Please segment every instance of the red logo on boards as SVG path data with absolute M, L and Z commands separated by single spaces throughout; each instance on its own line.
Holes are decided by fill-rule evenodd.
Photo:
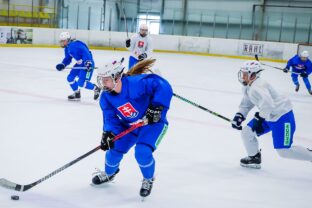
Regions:
M 134 118 L 138 115 L 138 111 L 131 105 L 132 104 L 128 102 L 128 103 L 125 104 L 117 108 L 122 115 L 127 118 Z
M 143 41 L 139 41 L 138 43 L 138 47 L 141 48 L 144 46 L 144 42 Z

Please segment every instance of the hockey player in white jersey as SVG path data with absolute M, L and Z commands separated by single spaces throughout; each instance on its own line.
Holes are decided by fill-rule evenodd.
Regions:
M 256 61 L 246 61 L 238 73 L 238 80 L 244 85 L 243 90 L 244 96 L 239 106 L 239 110 L 235 116 L 232 123 L 232 127 L 236 129 L 242 130 L 241 135 L 248 156 L 241 159 L 240 164 L 244 167 L 261 168 L 261 153 L 259 149 L 258 141 L 256 136 L 260 136 L 271 131 L 272 131 L 273 143 L 274 147 L 279 155 L 284 158 L 309 161 L 312 161 L 312 151 L 301 146 L 292 146 L 293 136 L 296 129 L 296 125 L 291 103 L 289 99 L 280 95 L 274 90 L 270 84 L 260 78 L 260 72 L 262 71 L 260 63 Z M 256 112 L 254 117 L 243 129 L 241 125 L 249 112 L 255 105 L 260 111 Z
M 132 36 L 131 39 L 127 39 L 126 42 L 126 47 L 130 50 L 131 54 L 129 58 L 129 62 L 128 69 L 130 69 L 138 62 L 147 58 L 148 57 L 150 57 L 153 49 L 152 42 L 152 40 L 148 34 L 148 27 L 146 24 L 142 24 L 141 26 L 140 24 L 140 32 Z

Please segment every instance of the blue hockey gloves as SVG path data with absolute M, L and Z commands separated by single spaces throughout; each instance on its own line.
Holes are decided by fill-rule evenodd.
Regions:
M 242 122 L 246 119 L 245 118 L 242 114 L 238 112 L 239 113 L 236 113 L 232 121 L 232 127 L 239 130 L 242 130 L 242 125 L 241 127 Z
M 85 66 L 87 69 L 87 71 L 89 71 L 93 70 L 93 66 L 92 62 L 88 60 L 89 61 L 85 61 Z
M 147 54 L 145 53 L 143 53 L 138 56 L 138 60 L 141 61 L 145 59 L 146 57 L 147 59 Z

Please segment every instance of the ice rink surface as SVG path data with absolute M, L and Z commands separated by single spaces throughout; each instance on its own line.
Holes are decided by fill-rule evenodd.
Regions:
M 155 154 L 156 162 L 156 179 L 151 196 L 142 203 L 139 194 L 142 177 L 132 151 L 127 154 L 122 162 L 120 172 L 112 183 L 99 187 L 89 186 L 95 168 L 103 169 L 104 161 L 104 151 L 99 151 L 26 192 L 19 193 L 0 187 L 0 208 L 14 207 L 29 208 L 71 208 L 122 207 L 129 208 L 146 207 L 159 208 L 167 207 L 256 208 L 260 207 L 271 208 L 310 208 L 312 203 L 312 163 L 279 158 L 273 147 L 270 133 L 259 138 L 263 158 L 262 169 L 258 170 L 241 168 L 238 161 L 246 155 L 240 136 L 240 132 L 231 128 L 229 123 L 219 118 L 173 97 L 168 116 L 169 130 Z M 55 65 L 63 59 L 63 49 L 13 48 L 0 48 L 0 178 L 5 178 L 20 184 L 28 184 L 35 181 L 79 156 L 99 145 L 102 129 L 102 114 L 98 103 L 94 101 L 92 91 L 82 90 L 82 102 L 67 102 L 67 96 L 72 93 L 66 79 L 69 70 L 59 72 L 55 70 Z M 223 115 L 232 119 L 237 110 L 241 97 L 241 85 L 237 79 L 237 71 L 244 60 L 202 56 L 155 53 L 157 60 L 155 67 L 161 71 L 163 76 L 172 84 L 174 92 Z M 267 80 L 281 93 L 288 95 L 292 102 L 297 124 L 294 143 L 312 148 L 312 97 L 307 92 L 303 84 L 296 94 L 289 75 L 275 69 L 267 68 L 262 73 L 263 79 Z M 112 51 L 93 50 L 96 65 L 100 65 L 113 58 L 128 57 L 129 53 Z M 10 196 L 14 194 L 20 195 L 20 201 L 11 201 Z M 268 63 L 283 68 L 284 64 Z M 248 118 L 252 118 L 255 111 L 251 111 Z

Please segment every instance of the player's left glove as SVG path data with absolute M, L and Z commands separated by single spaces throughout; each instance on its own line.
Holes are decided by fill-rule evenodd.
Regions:
M 265 120 L 264 118 L 260 117 L 259 112 L 256 112 L 254 117 L 254 121 L 252 127 L 252 131 L 253 131 L 258 135 L 262 134 L 263 133 L 264 133 L 263 123 Z
M 145 118 L 147 119 L 148 124 L 151 124 L 159 122 L 161 118 L 161 114 L 163 109 L 163 106 L 156 106 L 150 105 L 147 110 L 145 114 Z
M 147 59 L 147 54 L 145 53 L 143 53 L 138 56 L 138 60 L 141 61 L 145 59 L 146 57 Z
M 63 71 L 61 70 L 65 69 L 65 65 L 62 63 L 60 63 L 56 65 L 56 69 L 59 71 Z
M 126 47 L 129 48 L 131 44 L 131 39 L 129 37 L 126 41 Z
M 283 70 L 283 72 L 288 73 L 289 69 L 285 67 Z
M 300 76 L 303 78 L 307 78 L 308 77 L 308 73 L 306 71 L 302 71 L 304 72 L 301 72 Z
M 87 60 L 86 62 L 85 60 L 85 66 L 87 71 L 91 71 L 93 69 L 93 65 L 91 61 Z

